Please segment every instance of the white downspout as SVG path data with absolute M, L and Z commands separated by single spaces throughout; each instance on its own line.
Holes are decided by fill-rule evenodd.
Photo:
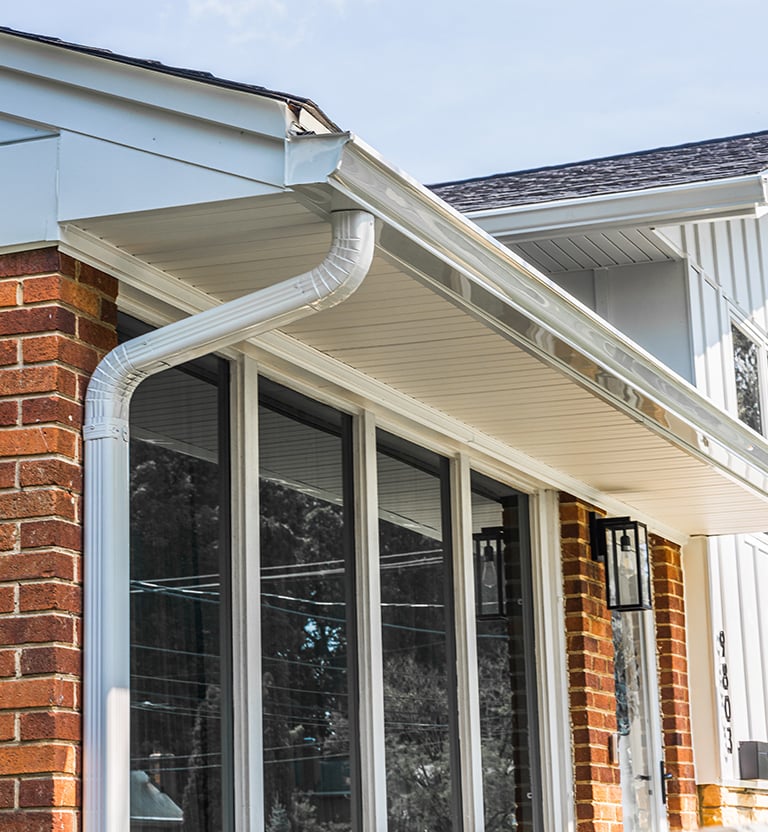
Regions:
M 374 245 L 374 223 L 372 215 L 358 210 L 332 213 L 333 241 L 325 261 L 309 272 L 174 323 L 120 345 L 104 358 L 92 376 L 87 392 L 84 430 L 85 450 L 85 522 L 84 545 L 85 568 L 84 699 L 84 745 L 83 764 L 84 832 L 129 832 L 130 735 L 129 600 L 129 465 L 128 423 L 130 398 L 141 381 L 150 375 L 340 303 L 357 289 L 370 267 Z

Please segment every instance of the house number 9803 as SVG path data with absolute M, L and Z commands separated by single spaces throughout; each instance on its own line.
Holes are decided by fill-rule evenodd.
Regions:
M 732 715 L 731 702 L 729 692 L 729 680 L 726 649 L 726 640 L 725 633 L 722 629 L 718 635 L 718 656 L 720 664 L 719 680 L 720 698 L 724 723 L 723 730 L 723 737 L 726 750 L 728 754 L 733 754 L 733 738 L 731 725 Z

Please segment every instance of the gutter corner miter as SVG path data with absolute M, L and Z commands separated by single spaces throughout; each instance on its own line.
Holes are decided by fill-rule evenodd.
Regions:
M 364 211 L 339 211 L 331 214 L 333 241 L 323 262 L 308 272 L 166 326 L 118 346 L 105 357 L 94 372 L 87 391 L 84 429 L 85 451 L 85 517 L 84 542 L 85 573 L 84 708 L 84 832 L 129 832 L 130 671 L 129 666 L 129 467 L 128 420 L 131 395 L 146 377 L 343 302 L 356 290 L 370 269 L 374 248 L 374 219 Z

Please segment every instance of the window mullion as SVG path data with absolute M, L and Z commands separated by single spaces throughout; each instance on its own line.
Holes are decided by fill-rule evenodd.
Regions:
M 232 593 L 233 679 L 234 718 L 239 730 L 234 732 L 235 813 L 235 827 L 238 832 L 264 828 L 263 776 L 262 699 L 260 590 L 260 540 L 257 367 L 254 361 L 244 358 L 238 365 L 233 388 L 232 467 L 233 522 Z
M 387 808 L 383 684 L 383 660 L 380 597 L 377 470 L 376 463 L 376 426 L 373 414 L 364 411 L 355 421 L 354 435 L 355 455 L 357 582 L 357 622 L 358 626 L 360 759 L 363 826 L 364 832 L 384 832 L 387 827 Z
M 470 484 L 470 468 L 468 458 L 462 455 L 451 461 L 451 496 L 455 622 L 459 744 L 461 757 L 461 778 L 463 817 L 463 832 L 482 832 L 484 824 L 482 760 L 481 753 L 475 610 L 474 569 L 472 554 L 472 510 Z

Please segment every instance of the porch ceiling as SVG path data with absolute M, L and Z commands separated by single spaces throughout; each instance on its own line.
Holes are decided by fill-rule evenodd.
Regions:
M 625 402 L 621 409 L 595 393 L 573 373 L 567 374 L 514 343 L 481 315 L 471 315 L 440 293 L 381 248 L 362 287 L 344 304 L 292 325 L 286 334 L 315 350 L 466 425 L 472 431 L 499 442 L 586 486 L 588 492 L 608 495 L 667 528 L 687 534 L 711 534 L 764 529 L 768 499 L 762 483 L 750 487 L 653 427 L 642 413 L 648 402 Z M 175 284 L 177 297 L 189 291 L 190 305 L 204 306 L 207 297 L 225 301 L 307 270 L 323 258 L 330 240 L 328 223 L 289 193 L 185 208 L 78 221 L 74 232 L 144 266 L 157 278 L 160 296 Z

